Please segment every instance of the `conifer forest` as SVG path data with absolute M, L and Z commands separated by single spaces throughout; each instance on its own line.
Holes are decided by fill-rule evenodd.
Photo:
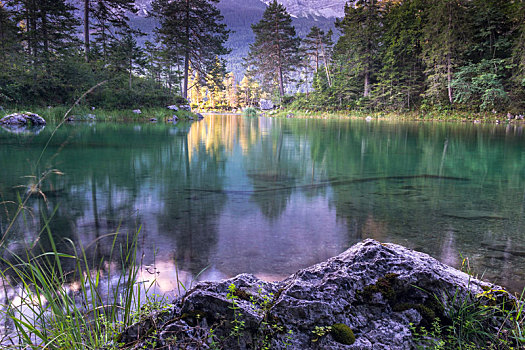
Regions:
M 333 29 L 323 30 L 312 23 L 308 35 L 299 36 L 285 7 L 276 1 L 270 2 L 261 18 L 252 27 L 254 38 L 243 61 L 242 74 L 227 71 L 227 57 L 231 50 L 226 43 L 231 32 L 218 8 L 219 0 L 153 1 L 147 17 L 155 22 L 155 28 L 147 34 L 129 21 L 137 11 L 133 0 L 2 0 L 0 6 L 0 105 L 67 105 L 89 88 L 103 81 L 108 83 L 86 98 L 89 105 L 114 108 L 131 108 L 166 105 L 182 97 L 188 98 L 193 107 L 203 110 L 229 110 L 258 105 L 261 99 L 273 100 L 275 104 L 318 111 L 326 110 L 403 111 L 452 110 L 492 113 L 522 113 L 525 105 L 525 2 L 520 0 L 359 0 L 345 4 L 344 17 L 334 19 Z

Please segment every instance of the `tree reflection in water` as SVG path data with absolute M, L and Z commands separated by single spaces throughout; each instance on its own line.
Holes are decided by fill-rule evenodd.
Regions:
M 292 120 L 231 116 L 207 116 L 202 122 L 175 125 L 79 124 L 60 128 L 43 157 L 50 162 L 38 172 L 54 167 L 62 171 L 64 176 L 49 176 L 42 188 L 47 197 L 33 196 L 28 203 L 31 212 L 19 218 L 12 233 L 6 239 L 6 246 L 17 253 L 29 246 L 49 251 L 50 246 L 44 235 L 34 244 L 46 217 L 51 217 L 49 228 L 61 249 L 67 250 L 66 238 L 78 244 L 96 242 L 88 248 L 89 259 L 95 261 L 109 259 L 111 238 L 104 235 L 119 231 L 122 235 L 119 242 L 124 244 L 127 236 L 139 230 L 144 279 L 158 278 L 157 291 L 172 292 L 177 291 L 176 275 L 187 283 L 205 269 L 200 278 L 213 279 L 228 277 L 241 272 L 251 272 L 270 279 L 282 278 L 298 269 L 333 256 L 365 237 L 398 243 L 424 251 L 453 265 L 461 264 L 460 253 L 470 258 L 471 264 L 486 276 L 515 289 L 521 288 L 525 277 L 525 245 L 523 216 L 525 204 L 525 163 L 522 158 L 523 135 L 520 128 L 461 124 L 369 123 L 358 121 Z M 16 135 L 0 132 L 0 193 L 3 204 L 0 213 L 0 230 L 5 231 L 17 202 L 17 195 L 33 173 L 32 165 L 38 157 L 51 129 L 47 128 L 37 135 Z

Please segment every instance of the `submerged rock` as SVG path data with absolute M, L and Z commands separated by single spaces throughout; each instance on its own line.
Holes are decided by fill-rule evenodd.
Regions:
M 0 124 L 3 125 L 12 125 L 12 126 L 16 125 L 20 126 L 24 125 L 41 126 L 46 126 L 46 121 L 42 117 L 34 113 L 28 112 L 23 112 L 21 113 L 14 113 L 6 116 L 0 119 Z
M 200 120 L 204 119 L 204 116 L 202 114 L 198 113 L 196 113 L 196 116 L 198 120 Z
M 176 348 L 193 349 L 206 349 L 214 342 L 224 349 L 244 349 L 261 348 L 267 344 L 273 349 L 397 349 L 402 350 L 414 348 L 411 325 L 429 326 L 436 317 L 446 321 L 447 315 L 445 308 L 455 296 L 459 301 L 489 289 L 499 290 L 494 294 L 501 293 L 496 298 L 508 296 L 499 287 L 483 282 L 443 264 L 426 254 L 416 252 L 395 244 L 383 244 L 373 240 L 365 240 L 337 256 L 326 261 L 300 271 L 280 282 L 265 282 L 252 275 L 242 274 L 232 279 L 215 282 L 203 282 L 175 301 L 172 308 L 130 328 L 122 334 L 120 342 L 140 344 L 147 341 L 146 331 L 151 335 L 151 324 L 156 325 L 156 348 L 168 348 L 176 338 Z

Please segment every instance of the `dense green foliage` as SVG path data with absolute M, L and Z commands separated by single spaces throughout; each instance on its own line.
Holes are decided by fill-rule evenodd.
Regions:
M 92 2 L 88 1 L 82 2 L 85 21 L 83 27 L 77 18 L 78 10 L 70 2 L 63 0 L 53 1 L 10 0 L 0 3 L 0 106 L 43 106 L 68 104 L 76 100 L 81 94 L 102 81 L 108 82 L 88 96 L 85 103 L 91 106 L 111 108 L 133 108 L 165 105 L 174 101 L 176 89 L 172 92 L 164 81 L 154 78 L 149 72 L 162 63 L 155 61 L 138 46 L 136 38 L 140 33 L 131 29 L 125 14 L 133 9 L 131 1 L 119 0 Z M 80 39 L 86 27 L 92 36 L 84 35 L 84 43 Z
M 391 110 L 396 111 L 437 109 L 442 111 L 453 109 L 474 112 L 510 112 L 516 114 L 523 113 L 525 94 L 525 5 L 524 1 L 492 0 L 488 1 L 444 0 L 413 0 L 393 1 L 359 0 L 353 5 L 346 5 L 345 17 L 335 24 L 341 33 L 330 62 L 330 76 L 323 73 L 324 67 L 319 67 L 319 83 L 313 85 L 315 90 L 314 94 L 300 95 L 293 107 L 312 110 L 325 109 Z

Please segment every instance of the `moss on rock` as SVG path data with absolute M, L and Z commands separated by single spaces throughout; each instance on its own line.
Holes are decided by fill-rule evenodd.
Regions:
M 394 288 L 398 275 L 394 273 L 389 273 L 383 277 L 379 278 L 375 284 L 366 286 L 360 294 L 366 300 L 371 300 L 374 293 L 380 293 L 388 302 L 393 303 L 397 300 L 397 293 Z
M 350 345 L 354 343 L 355 341 L 355 336 L 351 328 L 344 324 L 340 323 L 336 323 L 331 326 L 331 332 L 330 332 L 334 340 L 339 343 L 346 345 Z

